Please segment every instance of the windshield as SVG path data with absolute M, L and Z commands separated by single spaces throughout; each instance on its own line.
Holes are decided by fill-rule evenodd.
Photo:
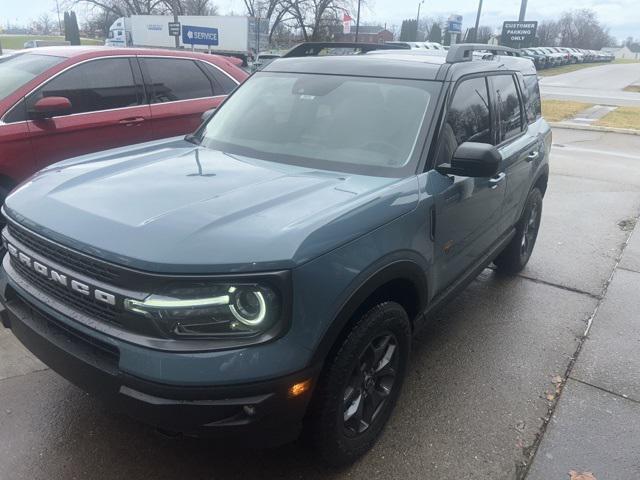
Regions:
M 203 144 L 208 147 L 261 159 L 316 168 L 382 176 L 403 176 L 410 168 L 419 132 L 430 103 L 431 96 L 436 94 L 440 84 L 426 81 L 354 77 L 330 75 L 262 72 L 255 75 L 232 95 L 201 132 Z
M 0 100 L 5 98 L 23 85 L 53 66 L 65 60 L 64 57 L 36 54 L 20 54 L 4 58 L 0 62 Z

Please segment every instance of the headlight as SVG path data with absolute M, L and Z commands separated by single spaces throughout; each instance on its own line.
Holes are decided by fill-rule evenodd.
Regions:
M 269 286 L 255 283 L 237 284 L 198 284 L 168 288 L 164 294 L 152 294 L 143 300 L 126 299 L 123 304 L 127 310 L 142 315 L 155 322 L 160 329 L 170 336 L 187 337 L 207 337 L 250 336 L 266 332 L 280 320 L 282 309 L 282 302 L 275 290 Z

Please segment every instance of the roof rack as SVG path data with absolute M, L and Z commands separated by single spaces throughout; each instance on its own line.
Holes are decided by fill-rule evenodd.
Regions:
M 361 43 L 351 42 L 304 42 L 292 48 L 284 54 L 283 53 L 282 58 L 317 56 L 323 49 L 334 48 L 341 48 L 357 50 L 361 53 L 377 50 L 405 50 L 410 48 L 404 45 L 392 44 Z
M 467 44 L 455 44 L 450 47 L 446 59 L 446 63 L 456 63 L 470 61 L 473 59 L 473 52 L 479 50 L 485 50 L 499 56 L 500 52 L 513 56 L 519 56 L 518 50 L 503 46 L 484 44 L 473 44 L 469 43 Z

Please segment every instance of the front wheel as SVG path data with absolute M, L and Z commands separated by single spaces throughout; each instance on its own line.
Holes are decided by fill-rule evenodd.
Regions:
M 352 462 L 371 448 L 379 437 L 396 403 L 404 378 L 409 355 L 411 336 L 410 322 L 406 312 L 398 303 L 384 302 L 374 307 L 362 316 L 342 343 L 333 357 L 327 359 L 327 364 L 319 381 L 309 416 L 308 433 L 315 448 L 327 463 L 337 466 Z
M 527 198 L 523 212 L 520 219 L 516 225 L 516 233 L 510 242 L 494 261 L 498 271 L 510 274 L 514 274 L 518 273 L 525 267 L 529 260 L 533 251 L 536 241 L 540 225 L 543 199 L 541 191 L 537 188 L 533 188 Z

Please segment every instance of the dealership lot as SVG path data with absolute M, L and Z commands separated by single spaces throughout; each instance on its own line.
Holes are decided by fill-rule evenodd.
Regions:
M 553 377 L 564 375 L 630 233 L 640 208 L 640 137 L 556 129 L 551 160 L 551 175 L 538 245 L 530 263 L 519 278 L 502 278 L 487 269 L 468 289 L 437 315 L 436 321 L 416 338 L 408 377 L 401 400 L 384 435 L 373 451 L 352 467 L 339 471 L 327 471 L 299 444 L 268 451 L 250 451 L 193 439 L 167 438 L 108 409 L 32 359 L 6 330 L 0 331 L 0 479 L 79 478 L 259 478 L 478 478 L 507 479 L 522 473 L 551 404 L 546 396 L 554 391 Z

